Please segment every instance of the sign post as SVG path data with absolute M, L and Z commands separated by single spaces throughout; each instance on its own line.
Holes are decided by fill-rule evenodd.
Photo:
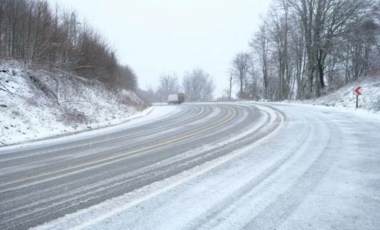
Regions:
M 356 95 L 356 108 L 358 108 L 358 103 L 359 95 L 362 95 L 361 91 L 361 87 L 359 86 L 355 88 L 354 92 Z

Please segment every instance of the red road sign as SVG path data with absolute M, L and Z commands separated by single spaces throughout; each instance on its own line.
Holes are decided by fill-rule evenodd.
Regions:
M 361 91 L 361 87 L 359 86 L 355 88 L 354 93 L 357 95 L 362 95 Z

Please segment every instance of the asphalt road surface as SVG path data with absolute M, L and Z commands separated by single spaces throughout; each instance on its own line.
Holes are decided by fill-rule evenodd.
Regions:
M 380 223 L 380 120 L 376 115 L 369 116 L 307 106 L 276 104 L 226 103 L 211 103 L 207 104 L 184 104 L 161 116 L 127 125 L 122 129 L 109 129 L 105 132 L 98 131 L 93 134 L 69 139 L 59 138 L 42 144 L 0 149 L 0 229 L 27 229 L 92 206 L 112 198 L 121 196 L 217 160 L 231 158 L 196 177 L 133 207 L 117 214 L 126 216 L 120 221 L 109 221 L 102 219 L 90 226 L 83 226 L 88 228 L 159 229 L 245 229 L 378 229 Z

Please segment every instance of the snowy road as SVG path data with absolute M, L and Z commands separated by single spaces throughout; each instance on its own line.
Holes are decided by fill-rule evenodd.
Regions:
M 154 113 L 123 126 L 88 135 L 17 148 L 0 149 L 0 229 L 23 229 L 51 221 L 37 229 L 294 229 L 379 229 L 380 223 L 380 119 L 378 115 L 374 115 L 301 105 L 232 103 L 234 104 L 198 104 L 156 109 L 167 111 L 156 117 Z M 74 213 L 56 220 L 68 213 Z

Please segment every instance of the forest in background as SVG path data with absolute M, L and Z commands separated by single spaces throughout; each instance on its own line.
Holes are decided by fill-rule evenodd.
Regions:
M 119 88 L 131 90 L 136 90 L 137 84 L 137 78 L 131 69 L 127 66 L 123 66 L 119 64 L 114 51 L 108 45 L 104 38 L 85 23 L 79 20 L 77 13 L 62 10 L 57 6 L 51 7 L 48 2 L 39 0 L 0 0 L 0 60 L 17 60 L 28 66 L 35 66 L 52 71 L 57 70 L 61 70 L 69 72 L 85 78 L 97 80 L 103 83 L 110 88 Z
M 249 49 L 239 53 L 233 58 L 230 71 L 229 86 L 222 97 L 231 99 L 234 85 L 238 88 L 238 99 L 255 99 L 280 100 L 295 99 L 300 100 L 318 97 L 333 91 L 352 81 L 379 73 L 380 45 L 380 2 L 371 0 L 273 0 L 272 6 L 262 20 L 262 24 L 249 41 Z M 28 66 L 37 66 L 51 71 L 63 70 L 85 78 L 97 80 L 109 87 L 137 90 L 137 79 L 131 68 L 119 64 L 114 51 L 107 43 L 104 38 L 85 23 L 79 20 L 76 13 L 60 9 L 58 6 L 52 7 L 47 1 L 33 0 L 0 0 L 0 60 L 17 60 Z M 186 74 L 186 79 L 180 85 L 176 76 L 161 76 L 157 90 L 149 89 L 144 94 L 153 101 L 163 101 L 167 94 L 182 91 L 189 95 L 188 100 L 193 101 L 213 100 L 214 87 L 212 79 L 205 71 L 195 69 Z
M 249 43 L 249 50 L 237 54 L 233 59 L 231 66 L 231 75 L 229 79 L 230 87 L 223 93 L 231 99 L 234 84 L 239 85 L 238 97 L 242 99 L 255 99 L 280 100 L 295 99 L 300 100 L 318 97 L 333 91 L 351 82 L 367 76 L 379 74 L 380 46 L 380 5 L 379 1 L 365 0 L 274 0 L 258 31 L 254 35 Z
M 214 99 L 213 94 L 214 94 L 215 86 L 212 77 L 208 73 L 203 70 L 199 68 L 195 68 L 192 70 L 184 73 L 181 84 L 178 77 L 176 74 L 162 74 L 159 78 L 159 86 L 155 89 L 149 87 L 145 90 L 140 90 L 139 94 L 144 99 L 151 102 L 166 102 L 169 94 L 176 94 L 182 91 L 185 95 L 185 100 L 189 102 L 194 102 L 211 101 Z

